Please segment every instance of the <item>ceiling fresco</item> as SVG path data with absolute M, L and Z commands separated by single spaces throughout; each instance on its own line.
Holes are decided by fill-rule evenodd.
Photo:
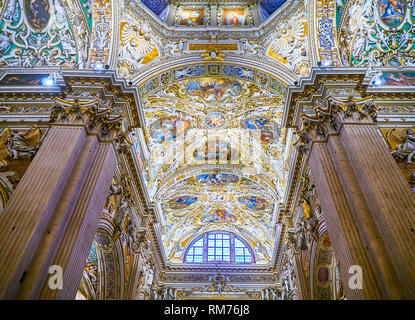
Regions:
M 252 244 L 257 265 L 269 263 L 272 256 L 274 231 L 273 223 L 276 206 L 281 202 L 284 196 L 287 173 L 283 170 L 285 131 L 280 128 L 284 101 L 283 89 L 276 91 L 252 81 L 220 74 L 216 76 L 204 75 L 177 80 L 167 85 L 146 90 L 142 102 L 146 123 L 144 138 L 149 154 L 145 169 L 145 179 L 151 200 L 157 204 L 161 217 L 161 236 L 166 255 L 172 263 L 182 263 L 186 246 L 193 237 L 208 231 L 217 230 L 232 231 Z

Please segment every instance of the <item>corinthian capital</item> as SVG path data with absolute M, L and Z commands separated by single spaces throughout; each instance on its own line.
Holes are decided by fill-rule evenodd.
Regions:
M 56 98 L 55 103 L 51 110 L 49 121 L 57 125 L 61 125 L 84 126 L 89 134 L 94 134 L 98 135 L 99 139 L 104 142 L 112 142 L 116 136 L 120 133 L 123 115 L 113 115 L 113 109 L 107 106 L 102 108 L 99 97 L 90 101 L 80 102 L 78 98 L 76 98 L 72 101 L 59 98 Z
M 339 119 L 342 123 L 367 123 L 376 122 L 377 114 L 377 109 L 374 103 L 373 96 L 371 96 L 359 99 L 355 99 L 350 95 L 347 100 L 334 98 L 334 97 L 329 96 L 326 98 L 328 105 L 329 109 L 338 115 Z
M 300 115 L 301 121 L 301 126 L 298 132 L 298 139 L 296 143 L 303 149 L 313 142 L 322 142 L 326 141 L 329 135 L 338 133 L 343 124 L 353 124 L 372 123 L 376 122 L 377 110 L 372 97 L 368 97 L 360 99 L 355 99 L 351 96 L 346 99 L 338 99 L 328 95 L 325 100 L 325 106 L 319 106 L 314 109 L 314 114 L 312 115 L 303 113 Z

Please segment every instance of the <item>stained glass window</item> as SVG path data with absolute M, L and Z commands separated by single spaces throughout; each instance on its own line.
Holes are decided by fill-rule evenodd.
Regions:
M 254 258 L 251 250 L 245 242 L 231 233 L 223 232 L 209 232 L 199 237 L 191 244 L 187 250 L 184 261 L 189 263 L 212 262 L 250 263 L 254 263 Z

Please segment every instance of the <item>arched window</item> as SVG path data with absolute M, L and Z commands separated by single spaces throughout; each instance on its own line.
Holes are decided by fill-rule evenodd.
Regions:
M 191 263 L 215 262 L 242 263 L 255 263 L 252 251 L 244 240 L 243 240 L 231 233 L 225 232 L 210 232 L 204 234 L 193 241 L 187 250 L 184 258 L 184 262 Z

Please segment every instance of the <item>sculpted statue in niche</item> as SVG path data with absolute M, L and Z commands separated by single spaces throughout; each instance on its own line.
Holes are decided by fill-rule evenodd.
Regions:
M 410 182 L 412 186 L 411 190 L 414 192 L 415 192 L 415 172 L 413 173 L 412 174 L 410 180 Z
M 166 287 L 164 287 L 161 289 L 162 293 L 162 300 L 167 300 L 168 294 L 168 288 Z
M 170 300 L 174 300 L 175 293 L 175 289 L 174 289 L 170 287 L 168 291 L 168 299 Z
M 185 248 L 179 243 L 181 242 L 176 242 L 175 246 L 173 250 L 174 250 L 175 257 L 180 258 L 178 259 L 182 259 L 183 256 L 185 252 Z
M 0 54 L 4 54 L 3 53 L 8 51 L 11 45 L 11 41 L 9 37 L 5 34 L 0 34 Z
M 134 63 L 135 69 L 137 69 L 139 63 L 144 57 L 143 55 L 139 55 L 138 52 L 138 44 L 137 40 L 133 39 L 131 41 L 127 43 L 125 47 L 121 47 L 120 52 L 120 57 L 123 58 L 127 58 L 131 59 Z
M 303 220 L 299 223 L 298 238 L 298 249 L 303 250 L 307 250 L 307 227 L 306 222 L 307 221 Z
M 391 152 L 392 156 L 397 160 L 402 161 L 406 160 L 407 163 L 412 164 L 413 164 L 412 159 L 415 155 L 415 134 L 413 130 L 409 128 L 406 132 L 406 137 L 404 142 L 398 145 L 397 149 Z
M 268 287 L 264 289 L 264 300 L 280 300 L 279 293 L 280 293 L 278 289 L 275 287 Z

